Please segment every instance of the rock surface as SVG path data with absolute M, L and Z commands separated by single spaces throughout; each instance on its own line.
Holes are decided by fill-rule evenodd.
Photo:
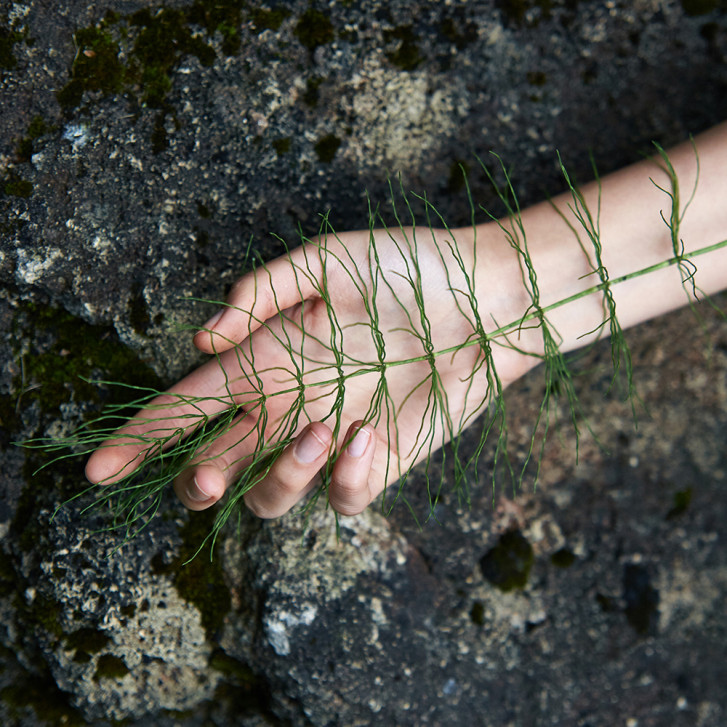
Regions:
M 579 366 L 583 409 L 603 449 L 585 435 L 577 451 L 567 427 L 545 447 L 537 490 L 494 492 L 484 469 L 472 485 L 470 509 L 446 493 L 421 531 L 404 508 L 385 518 L 375 510 L 343 522 L 339 540 L 330 515 L 316 511 L 306 532 L 294 516 L 262 525 L 249 516 L 219 544 L 212 564 L 202 557 L 185 566 L 211 523 L 206 515 L 189 516 L 170 498 L 146 530 L 127 545 L 78 499 L 52 517 L 57 505 L 83 488 L 82 466 L 72 460 L 41 471 L 42 454 L 12 446 L 14 441 L 69 432 L 102 404 L 125 398 L 124 391 L 86 385 L 78 375 L 159 386 L 172 381 L 199 361 L 177 328 L 203 320 L 212 307 L 187 298 L 220 299 L 240 271 L 249 238 L 264 258 L 281 251 L 274 234 L 295 243 L 298 229 L 314 233 L 325 211 L 340 230 L 366 225 L 366 193 L 385 202 L 388 175 L 400 175 L 405 189 L 428 192 L 450 224 L 466 223 L 470 215 L 457 165 L 467 166 L 475 199 L 490 207 L 495 201 L 473 158 L 495 150 L 509 164 L 523 205 L 561 190 L 555 149 L 578 179 L 589 178 L 591 150 L 602 174 L 637 159 L 655 138 L 666 147 L 727 117 L 727 6 L 716 0 L 456 2 L 253 3 L 224 0 L 14 2 L 0 2 L 0 458 L 0 720 L 1 724 L 262 725 L 720 725 L 727 721 L 726 509 L 727 327 L 706 309 L 703 330 L 685 310 L 629 333 L 643 407 L 635 430 L 629 408 L 608 392 L 608 351 L 596 347 Z M 526 449 L 542 384 L 537 371 L 508 391 L 513 453 Z M 413 510 L 426 515 L 420 471 L 409 484 Z

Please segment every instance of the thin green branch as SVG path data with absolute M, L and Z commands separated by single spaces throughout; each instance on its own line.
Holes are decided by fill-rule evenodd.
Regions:
M 305 263 L 297 265 L 287 247 L 301 304 L 292 311 L 282 309 L 267 265 L 252 260 L 251 242 L 246 253 L 255 271 L 255 285 L 271 289 L 277 314 L 267 321 L 247 311 L 250 330 L 259 329 L 285 352 L 285 363 L 263 368 L 252 335 L 239 343 L 229 340 L 231 353 L 214 353 L 225 377 L 220 395 L 200 397 L 170 392 L 152 404 L 161 391 L 126 385 L 141 412 L 124 425 L 119 443 L 108 443 L 129 405 L 109 407 L 64 439 L 40 438 L 24 444 L 58 454 L 53 462 L 90 453 L 97 446 L 134 446 L 139 455 L 123 469 L 141 465 L 112 485 L 90 486 L 71 499 L 97 495 L 85 509 L 106 506 L 112 515 L 111 529 L 119 529 L 127 540 L 142 530 L 159 510 L 167 487 L 193 463 L 211 462 L 223 455 L 227 466 L 242 470 L 221 504 L 207 541 L 212 547 L 226 523 L 240 516 L 244 495 L 263 480 L 304 424 L 313 420 L 313 405 L 325 410 L 314 417 L 330 424 L 334 442 L 341 441 L 346 391 L 362 376 L 377 377 L 362 421 L 373 423 L 386 438 L 385 480 L 399 480 L 393 495 L 382 497 L 382 510 L 388 513 L 399 501 L 412 508 L 404 493 L 412 467 L 402 463 L 422 461 L 429 502 L 428 517 L 434 517 L 449 472 L 458 498 L 470 502 L 470 482 L 478 478 L 481 458 L 494 430 L 497 436 L 491 456 L 493 496 L 501 467 L 518 487 L 534 461 L 536 482 L 547 437 L 559 413 L 556 398 L 565 404 L 578 447 L 583 418 L 571 369 L 562 351 L 562 340 L 549 318 L 551 312 L 597 294 L 603 300 L 603 320 L 587 336 L 610 335 L 614 382 L 622 372 L 626 380 L 626 397 L 636 405 L 631 354 L 618 318 L 613 288 L 629 281 L 676 265 L 691 306 L 704 295 L 697 285 L 695 259 L 727 246 L 727 239 L 686 254 L 679 230 L 696 191 L 700 171 L 687 202 L 681 206 L 679 181 L 666 152 L 655 145 L 671 186 L 660 188 L 672 204 L 669 216 L 661 215 L 670 232 L 673 255 L 666 260 L 612 279 L 603 261 L 600 224 L 601 182 L 593 165 L 599 193 L 594 211 L 557 156 L 570 196 L 569 210 L 574 221 L 555 208 L 573 234 L 598 282 L 562 299 L 544 306 L 514 184 L 500 156 L 493 156 L 505 181 L 502 187 L 482 161 L 478 160 L 508 214 L 501 220 L 487 212 L 517 256 L 528 308 L 517 320 L 501 325 L 480 308 L 475 271 L 479 267 L 475 202 L 465 175 L 474 246 L 467 259 L 445 219 L 425 195 L 412 195 L 424 208 L 425 226 L 418 229 L 409 196 L 400 185 L 389 184 L 395 226 L 391 230 L 368 198 L 369 244 L 366 266 L 360 267 L 331 224 L 328 214 L 322 216 L 318 236 L 312 240 L 300 233 Z M 496 353 L 503 347 L 541 360 L 544 391 L 526 451 L 516 469 L 508 453 L 508 413 Z M 471 331 L 456 345 L 437 347 L 430 307 L 440 303 L 427 297 L 420 258 L 425 241 L 441 263 L 451 304 Z M 365 320 L 343 325 L 332 300 L 328 272 L 334 266 L 342 270 L 360 298 Z M 462 400 L 457 417 L 451 410 L 451 394 L 440 370 L 442 360 L 451 364 L 467 356 L 471 363 L 459 382 Z M 386 337 L 394 333 L 411 337 L 421 353 L 398 360 L 389 357 Z M 333 452 L 304 510 L 306 514 L 327 492 L 339 452 Z M 388 327 L 379 306 L 385 294 L 399 310 L 403 325 Z M 348 353 L 346 342 L 363 335 L 371 342 L 371 360 Z M 306 323 L 316 310 L 324 310 L 329 330 L 323 338 L 309 331 Z M 404 438 L 397 425 L 404 411 L 416 406 L 422 417 Z M 394 396 L 390 383 L 398 367 L 409 367 L 408 388 Z M 539 350 L 527 350 L 516 342 L 526 330 L 540 331 Z M 466 452 L 458 435 L 473 424 L 479 428 L 474 445 Z M 395 256 L 385 262 L 376 230 L 381 226 Z M 442 468 L 435 481 L 429 466 L 438 450 Z M 406 225 L 396 206 L 400 198 L 409 221 Z M 303 289 L 313 288 L 313 300 L 304 300 Z M 235 361 L 228 373 L 222 355 Z M 272 380 L 278 385 L 274 393 L 265 393 Z

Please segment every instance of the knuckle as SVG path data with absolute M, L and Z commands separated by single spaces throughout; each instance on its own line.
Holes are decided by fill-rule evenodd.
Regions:
M 302 490 L 301 483 L 295 481 L 293 477 L 282 476 L 273 469 L 270 472 L 266 480 L 266 484 L 270 491 L 275 493 L 276 497 L 287 500 L 293 499 L 297 499 Z
M 275 293 L 266 285 L 264 280 L 258 282 L 256 277 L 256 283 L 252 291 L 252 298 L 249 307 L 251 313 L 266 311 L 275 306 Z
M 259 499 L 250 495 L 245 495 L 244 499 L 246 506 L 251 513 L 257 517 L 264 520 L 273 519 L 280 516 L 282 513 L 272 509 Z
M 249 288 L 249 282 L 246 276 L 237 279 L 232 285 L 227 298 L 227 302 L 233 306 L 239 302 L 245 295 L 246 290 Z
M 333 482 L 329 494 L 331 505 L 336 511 L 343 515 L 354 515 L 358 514 L 364 510 L 368 504 L 368 499 L 366 489 L 366 483 L 348 478 L 336 478 Z
M 336 503 L 332 504 L 333 508 L 340 514 L 344 516 L 353 516 L 361 513 L 365 508 L 365 506 L 358 504 L 356 505 L 348 503 Z
M 336 477 L 334 480 L 336 494 L 343 500 L 351 500 L 360 498 L 361 493 L 365 483 L 363 483 L 351 478 L 342 478 Z
M 293 503 L 299 499 L 302 490 L 291 478 L 283 477 L 271 470 L 265 480 L 259 483 L 248 493 L 243 497 L 247 507 L 254 515 L 262 519 L 272 519 L 283 515 Z

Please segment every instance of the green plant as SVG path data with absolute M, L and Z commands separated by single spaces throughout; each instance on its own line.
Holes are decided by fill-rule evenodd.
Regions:
M 390 186 L 394 223 L 389 228 L 380 209 L 369 203 L 369 270 L 362 271 L 324 214 L 317 239 L 300 238 L 310 253 L 294 266 L 298 292 L 312 285 L 329 325 L 326 339 L 316 336 L 305 327 L 304 305 L 294 314 L 275 302 L 278 311 L 273 323 L 251 317 L 287 355 L 286 366 L 262 367 L 251 342 L 233 346 L 240 379 L 225 378 L 225 389 L 218 397 L 168 394 L 159 402 L 157 389 L 128 387 L 137 397 L 130 405 L 143 410 L 144 431 L 127 430 L 123 438 L 146 449 L 136 468 L 114 484 L 88 488 L 97 495 L 89 507 L 109 506 L 115 522 L 128 539 L 145 526 L 160 507 L 169 484 L 192 463 L 214 459 L 209 449 L 219 436 L 236 437 L 241 420 L 245 425 L 234 446 L 246 442 L 245 466 L 218 509 L 208 537 L 213 545 L 222 528 L 241 513 L 245 493 L 262 481 L 303 424 L 314 419 L 327 422 L 338 441 L 347 386 L 362 375 L 376 380 L 363 420 L 385 426 L 391 451 L 407 451 L 406 458 L 388 457 L 385 477 L 399 482 L 381 502 L 387 512 L 399 501 L 407 502 L 405 487 L 413 462 L 424 461 L 431 513 L 448 477 L 461 498 L 468 502 L 468 483 L 491 436 L 495 437 L 491 482 L 503 471 L 519 486 L 534 458 L 538 470 L 545 438 L 556 418 L 555 398 L 566 401 L 577 440 L 583 423 L 573 375 L 550 313 L 582 297 L 601 294 L 603 319 L 591 334 L 609 333 L 613 374 L 634 407 L 636 399 L 630 352 L 617 315 L 613 289 L 622 283 L 669 266 L 678 266 L 689 302 L 701 294 L 696 284 L 694 258 L 727 245 L 727 239 L 686 255 L 678 232 L 695 191 L 683 206 L 677 176 L 665 151 L 656 145 L 671 188 L 662 190 L 671 202 L 671 215 L 663 217 L 672 241 L 673 255 L 657 264 L 611 279 L 603 261 L 600 237 L 600 180 L 597 207 L 592 210 L 560 161 L 570 198 L 570 209 L 578 226 L 568 223 L 588 261 L 594 285 L 545 306 L 514 187 L 505 166 L 497 156 L 495 173 L 481 163 L 507 213 L 503 219 L 490 215 L 517 256 L 529 306 L 518 319 L 492 328 L 475 292 L 474 265 L 465 258 L 445 220 L 427 198 Z M 542 363 L 545 390 L 524 461 L 515 466 L 508 453 L 508 420 L 504 395 L 505 384 L 494 355 L 504 348 L 536 358 Z M 452 346 L 437 347 L 424 298 L 420 260 L 422 238 L 416 235 L 415 202 L 423 211 L 425 231 L 431 232 L 434 254 L 442 260 L 448 291 L 472 333 Z M 371 339 L 373 355 L 365 359 L 351 358 L 340 344 L 348 332 L 331 301 L 326 271 L 328 263 L 342 267 L 366 314 L 359 330 Z M 58 457 L 87 456 L 119 428 L 121 407 L 111 407 L 64 440 L 38 440 L 27 444 L 49 450 L 73 450 Z M 379 307 L 383 295 L 392 297 L 407 322 L 397 332 L 418 341 L 420 355 L 393 359 L 385 341 L 389 330 Z M 462 380 L 464 405 L 458 415 L 450 405 L 449 392 L 442 379 L 442 363 L 470 354 L 471 369 Z M 401 433 L 396 418 L 414 396 L 424 402 L 418 432 Z M 403 366 L 417 374 L 403 400 L 395 400 L 390 391 L 391 370 Z M 335 455 L 321 473 L 321 482 L 304 507 L 305 512 L 327 494 Z M 376 228 L 386 230 L 386 241 L 399 262 L 397 270 L 382 264 Z M 540 334 L 542 353 L 525 352 L 518 343 L 518 335 L 526 330 Z M 479 442 L 467 453 L 460 446 L 459 433 L 477 421 Z M 435 451 L 443 460 L 440 476 L 430 474 Z M 465 176 L 474 232 L 477 209 Z M 264 261 L 254 261 L 260 276 L 271 275 Z M 171 420 L 169 407 L 182 407 L 186 413 Z M 272 379 L 281 384 L 272 395 L 264 387 Z M 313 345 L 303 354 L 303 343 L 294 344 L 290 334 Z M 310 414 L 309 406 L 324 406 L 324 416 Z M 415 303 L 410 307 L 400 298 L 402 288 Z M 237 388 L 243 376 L 246 393 L 241 399 Z M 217 354 L 217 360 L 225 377 L 229 374 Z M 210 415 L 210 404 L 223 412 Z M 475 388 L 475 377 L 486 385 Z

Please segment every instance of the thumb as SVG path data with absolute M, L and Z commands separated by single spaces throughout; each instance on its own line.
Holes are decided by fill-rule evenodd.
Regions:
M 300 246 L 289 253 L 259 267 L 239 278 L 233 286 L 226 303 L 194 336 L 194 345 L 204 353 L 220 353 L 233 347 L 244 340 L 268 320 L 280 312 L 316 295 L 320 288 L 322 265 L 320 257 L 314 250 Z

